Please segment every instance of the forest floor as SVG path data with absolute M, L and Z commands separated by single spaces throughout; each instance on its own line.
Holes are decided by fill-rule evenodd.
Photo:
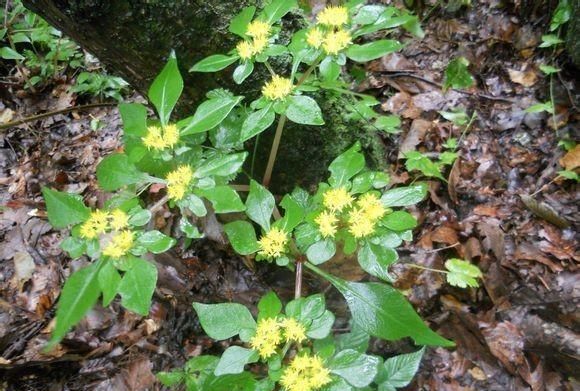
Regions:
M 557 143 L 562 139 L 578 139 L 578 71 L 570 65 L 565 53 L 536 48 L 549 23 L 549 10 L 529 10 L 513 5 L 502 8 L 499 1 L 489 0 L 455 12 L 436 6 L 424 21 L 425 39 L 400 36 L 408 45 L 400 52 L 373 62 L 367 67 L 367 79 L 355 89 L 376 96 L 382 103 L 380 110 L 400 115 L 403 121 L 401 134 L 385 136 L 393 186 L 417 179 L 417 172 L 407 173 L 400 153 L 416 150 L 433 155 L 444 151 L 443 143 L 450 137 L 459 138 L 457 161 L 444 174 L 449 181 L 430 180 L 429 198 L 411 210 L 421 224 L 401 252 L 402 261 L 393 268 L 399 287 L 434 330 L 458 343 L 455 349 L 434 348 L 427 351 L 417 377 L 406 390 L 572 390 L 580 387 L 574 377 L 580 373 L 580 284 L 577 230 L 580 222 L 578 185 L 556 176 L 563 166 L 574 171 L 580 164 L 579 148 L 567 152 Z M 70 261 L 58 245 L 66 233 L 49 227 L 40 190 L 44 185 L 81 194 L 93 207 L 104 200 L 96 185 L 95 168 L 101 158 L 120 148 L 121 123 L 116 107 L 66 113 L 4 129 L 0 134 L 0 237 L 0 390 L 134 390 L 159 389 L 154 373 L 180 366 L 191 356 L 222 351 L 226 344 L 212 342 L 201 330 L 190 305 L 194 301 L 218 302 L 233 301 L 253 305 L 265 291 L 273 289 L 284 299 L 291 298 L 292 290 L 285 272 L 238 257 L 225 245 L 206 239 L 155 258 L 161 275 L 149 316 L 141 317 L 126 311 L 115 302 L 109 308 L 95 307 L 53 353 L 41 352 L 53 326 L 54 309 L 64 278 L 85 260 Z M 67 91 L 66 78 L 34 92 L 24 90 L 18 72 L 3 65 L 0 83 L 0 124 L 40 112 L 52 111 L 88 102 Z M 446 259 L 455 257 L 471 260 L 485 272 L 480 289 L 462 290 L 448 286 L 440 274 L 405 267 L 405 260 L 441 270 Z M 442 90 L 443 73 L 450 58 L 467 57 L 476 86 L 464 91 Z M 564 70 L 553 78 L 557 128 L 551 127 L 546 113 L 525 113 L 528 106 L 549 100 L 549 80 L 537 67 L 550 63 Z M 437 111 L 459 109 L 478 115 L 467 132 L 442 117 Z M 414 350 L 410 341 L 390 343 L 374 342 L 373 351 L 385 356 Z M 156 227 L 167 232 L 173 229 L 171 214 L 166 210 L 156 215 Z M 308 277 L 306 290 L 320 286 L 314 277 Z M 135 94 L 129 100 L 143 100 Z

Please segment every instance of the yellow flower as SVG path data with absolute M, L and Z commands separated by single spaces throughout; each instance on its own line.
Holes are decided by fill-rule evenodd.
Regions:
M 280 380 L 280 383 L 285 391 L 316 391 L 332 381 L 329 370 L 325 368 L 321 359 L 317 356 L 301 355 L 303 356 L 296 356 L 285 370 Z
M 260 53 L 265 49 L 268 44 L 268 38 L 264 36 L 262 37 L 257 37 L 253 40 L 252 47 L 252 55 L 255 55 Z
M 176 170 L 169 172 L 166 178 L 167 182 L 167 194 L 169 198 L 175 200 L 179 200 L 183 198 L 192 180 L 193 172 L 190 166 L 186 165 L 181 165 Z
M 350 206 L 353 202 L 353 198 L 347 191 L 344 187 L 339 187 L 341 188 L 331 189 L 326 191 L 323 196 L 323 205 L 331 211 L 334 212 L 340 212 L 346 207 Z
M 367 193 L 362 196 L 358 199 L 357 204 L 360 208 L 365 216 L 370 220 L 376 221 L 385 215 L 386 211 L 379 198 L 375 195 L 371 193 Z
M 147 135 L 141 139 L 145 146 L 149 149 L 153 149 L 160 150 L 173 147 L 179 140 L 179 130 L 175 124 L 168 124 L 166 127 L 162 128 L 152 125 L 147 128 Z
M 342 50 L 349 46 L 352 38 L 349 32 L 342 30 L 337 31 L 328 33 L 324 39 L 323 46 L 324 51 L 328 54 L 336 55 Z
M 303 325 L 293 318 L 285 318 L 279 323 L 284 330 L 284 336 L 286 341 L 289 342 L 291 341 L 299 343 L 306 339 L 306 330 Z
M 269 35 L 270 31 L 270 26 L 268 23 L 261 21 L 257 20 L 252 22 L 247 26 L 246 35 L 256 38 L 261 37 L 266 37 Z
M 123 211 L 119 209 L 114 209 L 110 214 L 110 225 L 112 229 L 116 230 L 120 230 L 127 227 L 128 225 L 129 216 Z
M 274 227 L 265 235 L 260 239 L 258 243 L 261 249 L 260 253 L 265 256 L 269 258 L 276 258 L 281 256 L 285 249 L 286 244 L 288 240 L 288 237 L 286 232 L 278 228 Z
M 350 211 L 348 218 L 349 228 L 349 232 L 356 238 L 360 238 L 365 237 L 370 235 L 374 232 L 375 226 L 375 221 L 368 218 L 364 212 L 361 209 L 355 208 Z
M 272 100 L 283 99 L 291 93 L 293 89 L 293 85 L 290 79 L 285 78 L 275 75 L 270 82 L 266 83 L 262 88 L 262 93 L 267 99 Z
M 306 36 L 306 40 L 307 44 L 315 48 L 318 48 L 323 44 L 324 38 L 323 32 L 319 29 L 318 28 L 314 28 L 314 29 L 309 30 Z
M 337 229 L 336 225 L 338 221 L 337 217 L 333 213 L 329 211 L 324 211 L 313 220 L 318 224 L 319 230 L 323 237 L 333 237 L 336 233 Z
M 81 237 L 88 239 L 96 238 L 100 234 L 106 232 L 109 227 L 109 213 L 105 211 L 99 210 L 95 210 L 89 217 L 81 226 L 80 233 Z
M 250 341 L 251 348 L 257 351 L 262 358 L 267 358 L 274 354 L 278 346 L 282 341 L 281 326 L 275 318 L 266 318 L 259 321 L 257 325 L 256 333 Z
M 128 230 L 124 230 L 119 233 L 113 237 L 111 241 L 103 250 L 103 255 L 116 259 L 118 259 L 127 254 L 131 249 L 133 245 L 134 241 L 134 237 L 133 232 Z
M 252 43 L 248 41 L 242 41 L 237 44 L 236 49 L 237 52 L 241 59 L 244 60 L 248 59 L 252 57 L 254 48 L 253 47 Z
M 317 22 L 324 25 L 331 26 L 339 27 L 347 23 L 348 23 L 348 10 L 346 7 L 338 6 L 327 6 L 324 10 L 319 13 L 317 17 Z

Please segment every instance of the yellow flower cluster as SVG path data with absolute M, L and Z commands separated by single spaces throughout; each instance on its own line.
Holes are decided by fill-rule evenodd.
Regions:
M 270 100 L 274 100 L 283 99 L 287 97 L 291 93 L 293 89 L 293 85 L 291 80 L 277 75 L 274 75 L 272 79 L 262 87 L 262 92 L 263 96 Z
M 166 177 L 167 185 L 167 194 L 170 199 L 175 200 L 181 200 L 184 196 L 188 189 L 193 177 L 193 172 L 190 166 L 186 165 L 182 165 L 175 170 L 168 173 Z
M 174 147 L 178 143 L 179 139 L 179 130 L 175 124 L 169 124 L 165 127 L 153 126 L 149 126 L 147 129 L 147 134 L 142 139 L 143 143 L 148 149 L 152 149 L 161 150 Z
M 317 49 L 321 47 L 327 54 L 336 55 L 341 51 L 347 48 L 352 42 L 352 38 L 351 33 L 341 27 L 349 22 L 348 9 L 345 7 L 328 6 L 318 14 L 317 18 L 318 26 L 308 31 L 306 37 L 307 44 Z
M 125 230 L 120 232 L 113 237 L 110 242 L 103 250 L 103 255 L 110 257 L 114 259 L 118 259 L 126 255 L 131 249 L 133 245 L 134 241 L 134 235 L 132 231 L 128 230 Z
M 257 20 L 252 22 L 247 27 L 246 34 L 253 39 L 250 41 L 244 40 L 239 42 L 236 47 L 236 50 L 239 56 L 243 60 L 251 59 L 249 58 L 260 53 L 267 47 L 271 26 L 265 22 Z
M 285 391 L 314 391 L 319 389 L 331 382 L 330 371 L 324 367 L 321 357 L 316 356 L 303 355 L 296 356 L 285 370 L 280 380 L 280 383 Z
M 87 220 L 80 226 L 80 237 L 87 239 L 93 239 L 110 229 L 116 230 L 120 230 L 128 226 L 129 217 L 126 213 L 119 209 L 116 209 L 111 212 L 100 210 L 93 211 Z
M 274 227 L 265 235 L 260 239 L 258 243 L 261 249 L 260 254 L 261 254 L 269 258 L 275 258 L 280 257 L 285 250 L 286 245 L 288 241 L 288 234 L 284 230 Z
M 349 232 L 356 238 L 362 238 L 370 235 L 374 233 L 378 221 L 387 213 L 387 209 L 383 206 L 379 198 L 374 193 L 367 193 L 361 196 L 355 201 L 345 188 L 339 188 L 327 190 L 323 195 L 323 205 L 326 209 L 319 214 L 314 220 L 318 227 L 319 231 L 323 237 L 334 237 L 337 231 L 340 221 L 337 215 L 346 210 L 347 214 L 345 223 L 347 223 Z
M 262 358 L 267 358 L 274 354 L 279 346 L 282 342 L 294 342 L 299 343 L 306 339 L 306 330 L 304 326 L 293 318 L 285 318 L 280 321 L 275 318 L 266 318 L 259 321 L 257 326 L 256 333 L 250 341 L 251 348 L 257 351 Z

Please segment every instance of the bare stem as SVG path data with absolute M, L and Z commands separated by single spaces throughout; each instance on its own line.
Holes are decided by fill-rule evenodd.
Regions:
M 286 115 L 282 114 L 279 119 L 270 153 L 269 158 L 263 180 L 263 186 L 268 187 L 270 183 L 273 170 L 278 151 L 283 130 L 286 120 Z
M 297 260 L 295 264 L 296 265 L 295 274 L 295 293 L 294 298 L 298 300 L 301 296 L 302 284 L 302 278 L 303 262 L 299 260 Z
M 439 273 L 443 273 L 447 274 L 450 272 L 443 270 L 426 267 L 419 265 L 411 263 L 406 263 L 405 265 L 415 268 Z
M 166 195 L 163 197 L 148 209 L 153 214 L 159 210 L 163 207 L 166 202 L 167 204 L 168 199 L 169 199 L 167 195 Z

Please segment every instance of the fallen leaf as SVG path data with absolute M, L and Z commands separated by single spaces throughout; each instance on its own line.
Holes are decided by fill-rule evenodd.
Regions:
M 406 152 L 415 151 L 417 145 L 421 143 L 432 126 L 432 122 L 427 120 L 419 119 L 415 119 L 412 123 L 409 132 L 405 136 L 400 146 L 398 158 L 400 159 L 403 158 Z
M 482 332 L 491 352 L 511 373 L 515 374 L 518 367 L 524 364 L 525 360 L 523 352 L 525 339 L 523 335 L 516 325 L 508 321 L 504 321 L 493 325 L 489 325 L 481 324 Z
M 532 69 L 525 71 L 520 71 L 513 69 L 508 69 L 508 73 L 511 80 L 514 82 L 524 86 L 525 87 L 531 87 L 537 82 L 538 78 L 537 73 Z
M 560 163 L 566 170 L 570 171 L 574 170 L 580 166 L 580 144 L 577 144 L 574 148 L 569 151 L 560 159 Z

